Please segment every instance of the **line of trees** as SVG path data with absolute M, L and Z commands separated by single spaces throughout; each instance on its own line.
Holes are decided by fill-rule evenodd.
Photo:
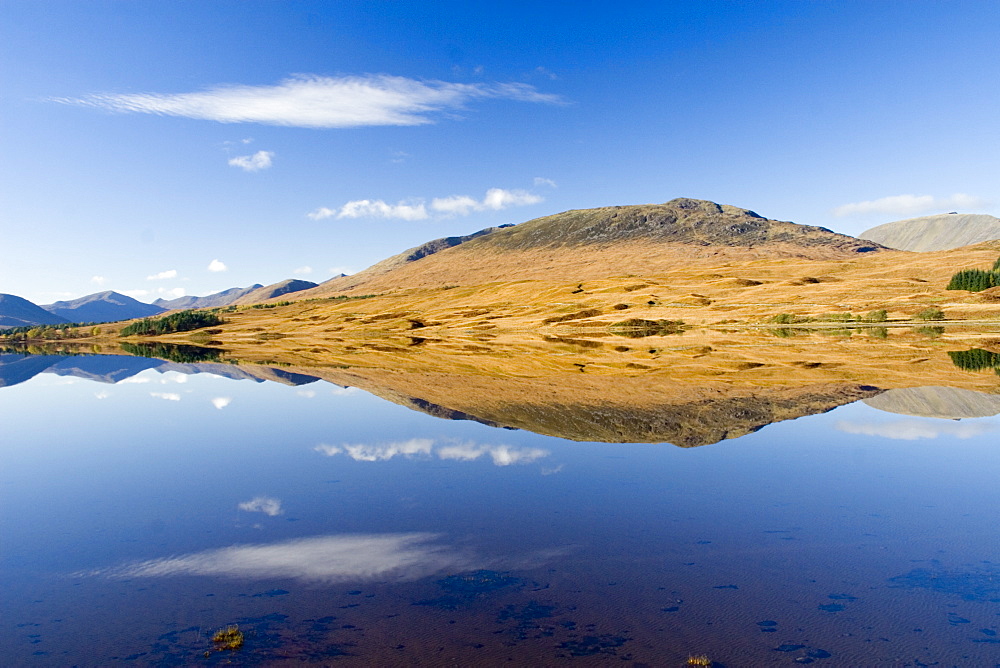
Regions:
M 30 325 L 0 329 L 0 336 L 8 341 L 49 340 L 80 338 L 89 335 L 86 331 L 80 328 L 92 327 L 89 334 L 93 335 L 100 333 L 99 323 L 91 322 L 69 323 L 53 325 Z
M 210 326 L 222 325 L 224 320 L 214 313 L 202 311 L 186 310 L 160 317 L 144 319 L 133 323 L 123 328 L 120 332 L 120 336 L 149 336 L 188 331 Z
M 946 289 L 951 290 L 964 290 L 977 292 L 991 288 L 1000 285 L 1000 258 L 997 258 L 991 270 L 973 269 L 963 269 L 953 275 Z

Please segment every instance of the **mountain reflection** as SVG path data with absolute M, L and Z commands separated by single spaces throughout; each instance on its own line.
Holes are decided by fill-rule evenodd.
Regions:
M 778 422 L 821 413 L 861 400 L 877 410 L 921 417 L 960 419 L 1000 414 L 1000 387 L 993 371 L 1000 369 L 1000 354 L 983 349 L 947 352 L 910 339 L 894 344 L 857 341 L 773 343 L 773 336 L 726 333 L 726 339 L 673 348 L 588 346 L 556 353 L 529 343 L 477 347 L 439 342 L 440 350 L 429 344 L 416 351 L 367 342 L 311 349 L 308 358 L 288 351 L 255 349 L 222 354 L 220 350 L 162 344 L 129 347 L 140 356 L 106 355 L 0 353 L 0 386 L 18 384 L 44 372 L 108 383 L 137 382 L 129 379 L 143 371 L 211 374 L 235 380 L 272 381 L 295 387 L 322 380 L 340 392 L 359 390 L 440 419 L 475 421 L 491 427 L 522 430 L 579 442 L 666 443 L 692 448 L 742 436 Z M 499 466 L 538 460 L 549 455 L 546 451 L 414 440 L 387 444 L 321 444 L 316 451 L 361 461 L 382 461 L 398 457 L 468 461 L 487 457 Z M 276 354 L 281 361 L 250 361 L 236 355 L 258 356 Z M 231 399 L 223 395 L 210 400 L 218 410 L 228 406 Z M 226 361 L 183 362 L 201 358 Z
M 175 372 L 188 375 L 206 373 L 235 380 L 247 379 L 256 382 L 274 381 L 289 385 L 297 386 L 319 381 L 318 377 L 289 372 L 281 369 L 266 367 L 243 368 L 234 364 L 215 362 L 183 363 L 143 356 L 135 357 L 124 355 L 38 355 L 23 353 L 0 353 L 0 387 L 11 386 L 27 381 L 41 373 L 50 373 L 62 376 L 70 376 L 98 382 L 113 384 L 122 382 L 146 370 L 153 369 L 159 373 Z
M 139 562 L 107 570 L 84 574 L 120 577 L 219 576 L 248 579 L 287 578 L 331 583 L 347 581 L 386 580 L 402 581 L 419 579 L 445 571 L 462 571 L 483 567 L 486 560 L 442 542 L 442 534 L 416 533 L 358 534 L 313 537 L 268 544 L 241 545 Z

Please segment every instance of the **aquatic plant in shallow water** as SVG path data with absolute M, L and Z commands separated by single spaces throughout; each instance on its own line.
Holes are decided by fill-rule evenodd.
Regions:
M 213 635 L 212 640 L 218 650 L 228 650 L 235 651 L 241 648 L 244 643 L 244 635 L 236 625 L 232 625 L 218 631 Z

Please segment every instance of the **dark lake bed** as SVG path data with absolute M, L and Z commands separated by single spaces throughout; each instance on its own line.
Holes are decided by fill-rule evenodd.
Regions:
M 90 358 L 89 366 L 63 360 L 5 359 L 33 369 L 0 388 L 0 460 L 2 617 L 0 644 L 6 665 L 428 665 L 683 665 L 689 656 L 706 655 L 717 665 L 996 666 L 1000 637 L 1000 541 L 995 527 L 1000 498 L 996 416 L 953 420 L 886 413 L 860 401 L 702 447 L 679 448 L 670 444 L 577 442 L 414 411 L 361 391 L 289 373 L 264 383 L 231 365 L 160 365 L 158 360 Z M 222 650 L 212 640 L 213 633 L 232 624 L 245 635 L 240 650 Z

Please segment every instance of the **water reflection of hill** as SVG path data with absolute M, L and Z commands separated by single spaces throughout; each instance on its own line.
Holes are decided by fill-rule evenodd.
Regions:
M 477 339 L 457 340 L 370 338 L 347 341 L 328 340 L 324 347 L 295 348 L 285 340 L 232 349 L 213 349 L 210 357 L 221 361 L 182 364 L 149 357 L 0 356 L 0 384 L 15 384 L 43 371 L 114 383 L 144 370 L 209 373 L 235 379 L 269 380 L 296 385 L 321 379 L 342 387 L 353 386 L 401 405 L 444 419 L 473 420 L 495 427 L 515 428 L 577 441 L 628 442 L 666 442 L 689 448 L 751 433 L 771 423 L 824 412 L 859 399 L 880 410 L 930 417 L 975 417 L 1000 413 L 1000 382 L 992 368 L 981 370 L 957 367 L 946 340 L 906 334 L 890 344 L 867 337 L 845 339 L 819 335 L 779 339 L 769 335 L 726 332 L 695 332 L 679 337 L 655 337 L 625 347 L 620 339 L 566 338 L 500 343 Z
M 984 417 L 1000 414 L 1000 395 L 989 394 L 956 388 L 930 386 L 926 387 L 894 389 L 864 400 L 867 405 L 882 411 L 914 416 L 950 419 L 958 419 Z

